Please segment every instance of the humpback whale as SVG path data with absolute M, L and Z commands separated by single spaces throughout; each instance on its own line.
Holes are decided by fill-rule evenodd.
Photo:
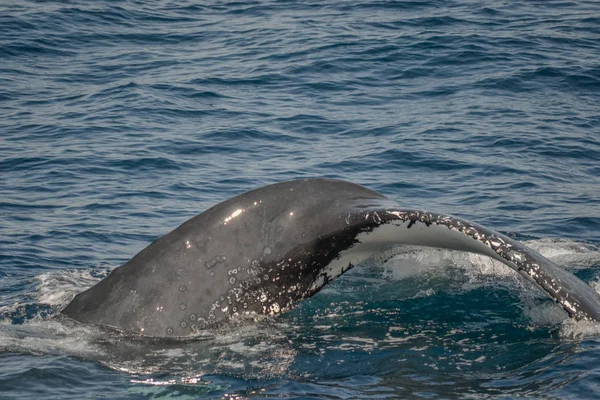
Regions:
M 80 322 L 100 325 L 150 337 L 184 337 L 197 335 L 200 331 L 238 316 L 262 314 L 275 315 L 290 309 L 300 301 L 317 293 L 322 287 L 354 266 L 390 245 L 401 244 L 425 246 L 478 253 L 500 261 L 517 271 L 561 305 L 570 317 L 580 320 L 600 320 L 600 297 L 590 286 L 533 250 L 505 235 L 466 220 L 438 213 L 408 209 L 380 194 L 357 184 L 331 179 L 302 179 L 269 185 L 237 196 L 214 206 L 156 240 L 93 287 L 76 296 L 61 313 Z

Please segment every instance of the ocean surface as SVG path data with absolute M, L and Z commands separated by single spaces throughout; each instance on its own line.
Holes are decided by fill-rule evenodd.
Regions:
M 218 398 L 353 399 L 600 399 L 600 324 L 571 322 L 562 310 L 511 270 L 482 256 L 433 249 L 397 248 L 356 268 L 289 313 L 240 326 L 208 331 L 206 339 L 187 343 L 158 343 L 104 333 L 94 326 L 70 324 L 54 317 L 77 293 L 94 284 L 160 236 L 214 204 L 262 185 L 303 177 L 339 178 L 365 185 L 409 207 L 448 213 L 475 221 L 521 240 L 600 290 L 600 3 L 594 0 L 500 1 L 467 0 L 433 1 L 82 1 L 14 1 L 0 3 L 0 399 L 172 399 Z

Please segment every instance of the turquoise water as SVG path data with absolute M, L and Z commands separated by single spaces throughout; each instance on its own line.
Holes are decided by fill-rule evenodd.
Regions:
M 413 248 L 396 249 L 358 267 L 286 315 L 210 332 L 204 340 L 188 343 L 150 343 L 51 318 L 73 298 L 157 238 L 212 205 L 250 189 L 287 179 L 322 176 L 358 182 L 408 206 L 458 215 L 517 237 L 600 290 L 600 5 L 593 1 L 494 2 L 476 1 L 262 2 L 76 1 L 21 1 L 0 5 L 0 398 L 328 398 L 408 398 L 581 399 L 600 398 L 600 325 L 571 323 L 559 308 L 504 267 L 480 256 Z

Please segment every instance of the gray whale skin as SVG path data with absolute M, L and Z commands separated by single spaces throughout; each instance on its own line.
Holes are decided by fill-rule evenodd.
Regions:
M 152 243 L 93 287 L 77 295 L 61 313 L 79 322 L 96 324 L 150 337 L 193 337 L 205 329 L 240 315 L 266 314 L 275 315 L 290 309 L 298 302 L 317 293 L 322 287 L 358 263 L 392 244 L 406 244 L 458 250 L 486 255 L 513 268 L 559 303 L 570 316 L 578 320 L 600 320 L 600 297 L 591 287 L 567 271 L 517 241 L 483 226 L 458 218 L 426 211 L 406 209 L 378 193 L 356 184 L 332 179 L 304 179 L 269 185 L 243 194 L 221 203 L 194 217 Z

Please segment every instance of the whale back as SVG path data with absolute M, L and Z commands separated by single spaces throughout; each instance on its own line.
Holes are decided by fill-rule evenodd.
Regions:
M 358 185 L 337 180 L 319 179 L 279 183 L 248 192 L 221 203 L 194 217 L 169 233 L 159 238 L 95 286 L 80 294 L 63 310 L 63 314 L 82 322 L 100 324 L 152 336 L 186 336 L 237 314 L 276 314 L 289 308 L 297 301 L 317 291 L 308 291 L 323 265 L 327 265 L 343 249 L 351 246 L 355 235 L 348 232 L 344 242 L 338 233 L 349 227 L 347 219 L 353 208 L 362 209 L 396 205 L 380 194 Z M 336 238 L 328 237 L 337 232 Z
M 456 217 L 424 211 L 405 209 L 377 192 L 349 182 L 327 179 L 307 179 L 274 184 L 240 195 L 217 205 L 187 221 L 171 232 L 159 238 L 95 286 L 77 295 L 61 313 L 81 322 L 97 324 L 154 337 L 186 337 L 236 316 L 261 314 L 274 315 L 290 309 L 299 301 L 316 293 L 325 285 L 355 265 L 390 245 L 407 244 L 459 250 L 487 255 L 508 265 L 557 301 L 570 316 L 576 319 L 600 320 L 600 297 L 592 288 L 567 271 L 515 240 L 485 227 Z

